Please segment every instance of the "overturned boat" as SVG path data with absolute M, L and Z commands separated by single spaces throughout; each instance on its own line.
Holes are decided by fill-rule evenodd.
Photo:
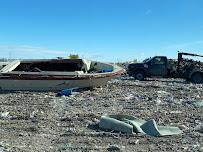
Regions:
M 119 76 L 125 71 L 118 66 L 110 64 L 95 61 L 91 61 L 80 59 L 50 59 L 44 60 L 15 60 L 11 62 L 4 65 L 0 70 L 0 90 L 17 90 L 40 91 L 48 91 L 50 90 L 55 91 L 60 90 L 66 88 L 89 88 L 98 87 L 106 84 L 111 78 Z

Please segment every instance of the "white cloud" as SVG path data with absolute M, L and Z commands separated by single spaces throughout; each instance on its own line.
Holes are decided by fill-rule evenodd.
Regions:
M 67 55 L 71 54 L 75 54 L 80 55 L 78 56 L 85 59 L 94 60 L 100 60 L 100 61 L 104 59 L 104 56 L 100 53 L 95 52 L 97 51 L 91 51 L 80 50 L 76 51 L 69 51 L 69 54 Z
M 97 60 L 104 61 L 105 59 L 103 55 L 94 51 L 88 51 L 82 50 L 77 51 L 65 50 L 58 50 L 50 49 L 43 47 L 34 46 L 24 45 L 0 45 L 0 58 L 8 58 L 25 59 L 46 58 L 67 57 L 71 54 L 78 54 L 79 56 L 79 57 L 92 60 Z
M 42 58 L 47 58 L 59 56 L 67 54 L 66 53 L 66 51 L 60 50 L 54 50 L 43 47 L 39 47 L 26 45 L 0 45 L 0 55 L 3 55 L 4 57 L 11 58 Z

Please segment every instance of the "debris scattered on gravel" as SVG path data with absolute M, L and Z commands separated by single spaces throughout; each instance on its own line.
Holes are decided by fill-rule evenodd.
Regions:
M 114 79 L 102 88 L 96 88 L 91 91 L 85 91 L 66 97 L 55 97 L 56 92 L 11 92 L 1 92 L 0 97 L 0 113 L 8 112 L 9 119 L 4 119 L 0 118 L 0 148 L 4 151 L 26 151 L 30 152 L 37 151 L 106 151 L 109 145 L 117 145 L 121 151 L 134 151 L 136 146 L 136 151 L 154 151 L 159 152 L 166 151 L 199 151 L 202 149 L 203 137 L 202 133 L 194 129 L 203 122 L 203 108 L 194 107 L 195 102 L 203 100 L 203 84 L 194 84 L 188 83 L 181 79 L 150 79 L 140 82 L 128 77 L 124 77 L 119 79 Z M 128 135 L 117 132 L 111 132 L 101 131 L 97 126 L 87 127 L 96 123 L 102 115 L 107 113 L 110 114 L 129 114 L 141 119 L 155 119 L 158 125 L 167 125 L 179 127 L 183 132 L 181 135 L 166 137 L 155 138 L 150 136 L 132 135 Z

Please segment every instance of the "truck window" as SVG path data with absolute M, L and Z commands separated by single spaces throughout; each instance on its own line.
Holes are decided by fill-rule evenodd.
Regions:
M 152 60 L 152 64 L 158 65 L 162 65 L 165 64 L 165 59 L 161 57 L 156 57 Z

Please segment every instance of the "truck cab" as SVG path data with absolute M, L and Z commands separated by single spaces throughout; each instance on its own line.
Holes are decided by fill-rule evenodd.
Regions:
M 133 63 L 128 65 L 128 72 L 129 76 L 133 76 L 135 79 L 139 80 L 143 80 L 147 77 L 167 77 L 168 75 L 168 60 L 166 56 L 155 56 L 155 57 L 144 60 L 142 63 Z

